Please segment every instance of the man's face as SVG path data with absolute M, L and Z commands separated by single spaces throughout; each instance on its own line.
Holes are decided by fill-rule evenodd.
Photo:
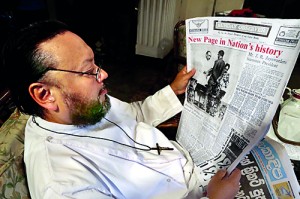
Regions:
M 212 52 L 208 51 L 206 53 L 206 59 L 209 60 L 211 59 L 211 53 Z
M 81 126 L 91 125 L 96 123 L 102 119 L 108 111 L 110 107 L 110 102 L 107 96 L 107 90 L 103 81 L 109 76 L 103 69 L 96 75 L 99 68 L 94 61 L 94 55 L 92 49 L 78 36 L 70 32 L 65 33 L 57 36 L 49 42 L 46 42 L 40 45 L 45 51 L 52 55 L 57 61 L 56 69 L 67 70 L 67 72 L 57 71 L 48 71 L 47 74 L 53 82 L 52 93 L 55 105 L 51 106 L 56 108 L 47 110 L 47 116 L 49 120 L 64 124 L 69 124 Z M 69 71 L 77 71 L 77 73 L 71 72 Z M 85 72 L 85 74 L 81 74 L 80 72 Z
M 226 65 L 225 67 L 225 71 L 226 73 L 229 69 L 229 66 Z

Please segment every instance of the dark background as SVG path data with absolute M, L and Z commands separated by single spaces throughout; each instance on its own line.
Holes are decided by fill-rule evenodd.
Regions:
M 100 46 L 102 55 L 114 61 L 131 64 L 134 61 L 135 53 L 136 33 L 137 25 L 138 4 L 139 0 L 82 0 L 0 0 L 0 34 L 1 41 L 13 30 L 31 22 L 42 19 L 55 18 L 66 23 L 76 30 L 86 41 L 91 47 L 96 48 L 96 43 Z M 244 4 L 244 8 L 248 8 L 252 9 L 254 13 L 257 13 L 269 18 L 300 18 L 299 6 L 298 0 L 245 0 Z M 48 8 L 51 3 L 51 9 Z
M 174 66 L 174 57 L 172 51 L 163 59 L 135 55 L 136 34 L 137 30 L 138 6 L 139 0 L 0 0 L 0 45 L 6 40 L 6 36 L 10 34 L 15 30 L 34 21 L 52 18 L 57 19 L 66 23 L 74 29 L 94 50 L 96 56 L 110 76 L 106 82 L 110 85 L 112 94 L 123 100 L 128 101 L 132 98 L 132 94 L 150 88 L 150 94 L 167 84 L 166 79 L 172 79 L 169 77 L 169 68 Z M 299 5 L 299 0 L 245 0 L 244 4 L 244 8 L 251 8 L 253 12 L 264 16 L 268 18 L 300 18 Z M 299 72 L 300 68 L 299 58 L 298 60 L 289 83 L 292 88 L 298 88 L 300 84 Z
M 55 18 L 66 23 L 74 29 L 92 48 L 96 48 L 96 43 L 101 46 L 102 54 L 105 54 L 107 58 L 112 58 L 115 60 L 132 61 L 135 54 L 135 48 L 137 21 L 137 12 L 138 0 L 111 0 L 107 1 L 83 0 L 54 0 L 50 1 L 43 0 L 1 0 L 0 5 L 0 17 L 1 41 L 5 40 L 5 36 L 9 34 L 16 29 L 34 21 L 52 18 Z M 48 5 L 49 1 L 52 4 L 51 9 L 48 9 Z
M 285 19 L 300 18 L 299 5 L 300 4 L 299 0 L 245 0 L 244 3 L 244 8 L 251 8 L 255 13 L 264 15 L 265 17 L 270 18 L 283 18 Z
M 87 42 L 91 47 L 96 48 L 96 43 L 101 46 L 102 53 L 108 59 L 110 58 L 116 61 L 131 62 L 133 61 L 135 54 L 136 33 L 137 25 L 138 4 L 139 0 L 82 0 L 0 0 L 0 32 L 1 41 L 8 34 L 15 29 L 31 22 L 42 19 L 55 18 L 66 23 L 75 29 Z M 244 4 L 244 8 L 251 8 L 254 12 L 269 18 L 300 18 L 299 6 L 298 0 L 245 0 Z M 47 9 L 49 4 L 51 4 L 51 9 Z

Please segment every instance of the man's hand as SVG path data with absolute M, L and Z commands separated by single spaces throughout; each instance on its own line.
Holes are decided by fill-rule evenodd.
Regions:
M 188 72 L 187 71 L 187 66 L 184 66 L 181 70 L 176 76 L 175 79 L 170 85 L 175 94 L 178 95 L 183 94 L 185 91 L 187 86 L 190 79 L 196 72 L 196 70 L 194 68 Z
M 226 170 L 219 170 L 212 178 L 208 185 L 207 192 L 207 197 L 211 199 L 233 199 L 239 190 L 239 184 L 241 176 L 241 173 L 239 169 L 235 169 L 229 176 L 226 176 L 227 173 Z

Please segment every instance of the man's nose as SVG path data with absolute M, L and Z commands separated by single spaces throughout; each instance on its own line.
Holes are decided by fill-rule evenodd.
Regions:
M 102 68 L 100 72 L 101 74 L 101 81 L 105 80 L 108 76 L 108 73 L 103 69 Z

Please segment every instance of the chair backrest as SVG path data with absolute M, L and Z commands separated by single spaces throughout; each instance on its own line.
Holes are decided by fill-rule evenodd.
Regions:
M 27 184 L 25 166 L 23 159 L 24 151 L 24 132 L 27 120 L 30 116 L 22 114 L 16 109 L 3 124 L 0 128 L 0 141 L 1 139 L 0 148 L 0 181 L 1 185 L 0 198 L 30 198 L 30 196 Z
M 181 20 L 175 25 L 174 30 L 174 59 L 177 64 L 179 71 L 185 64 L 186 66 L 186 31 L 185 20 Z
M 0 183 L 1 185 L 0 198 L 30 198 L 30 196 L 27 184 L 26 177 L 25 165 L 23 160 L 24 150 L 24 134 L 26 123 L 29 117 L 28 115 L 21 114 L 17 109 L 12 100 L 10 90 L 1 88 L 0 91 L 0 141 Z

